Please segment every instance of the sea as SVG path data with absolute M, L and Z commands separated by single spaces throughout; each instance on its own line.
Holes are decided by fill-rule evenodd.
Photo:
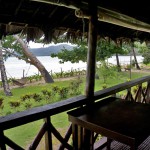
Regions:
M 22 77 L 25 76 L 25 77 L 38 74 L 39 73 L 37 68 L 32 65 L 31 65 L 23 60 L 19 60 L 18 58 L 14 57 L 9 57 L 8 59 L 4 61 L 5 66 L 7 75 L 7 78 L 15 78 L 17 79 Z M 39 60 L 45 67 L 48 71 L 49 72 L 53 73 L 57 72 L 66 71 L 75 70 L 73 69 L 80 70 L 86 70 L 86 66 L 87 64 L 85 62 L 79 61 L 79 63 L 76 63 L 66 62 L 62 64 L 58 63 L 61 61 L 57 57 L 53 58 L 49 56 L 37 56 L 37 57 Z M 120 63 L 124 65 L 129 64 L 130 64 L 130 60 L 134 58 L 130 56 L 119 56 Z M 116 58 L 117 57 L 113 56 L 107 60 L 107 62 L 112 64 L 116 64 Z M 143 57 L 141 56 L 137 56 L 137 60 L 140 64 L 143 60 Z

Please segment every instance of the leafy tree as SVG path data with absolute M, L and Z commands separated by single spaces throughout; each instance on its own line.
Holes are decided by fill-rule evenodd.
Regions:
M 10 90 L 9 85 L 7 81 L 7 78 L 6 71 L 3 59 L 3 54 L 2 50 L 3 50 L 1 46 L 1 39 L 0 41 L 0 65 L 1 77 L 4 90 L 4 91 L 7 97 L 8 96 L 12 96 L 12 94 Z
M 73 50 L 68 50 L 64 48 L 63 50 L 56 54 L 56 53 L 51 54 L 51 57 L 57 57 L 62 60 L 59 62 L 62 63 L 69 61 L 72 63 L 78 63 L 80 61 L 86 62 L 87 60 L 87 49 L 88 51 L 87 43 L 85 41 L 79 42 L 78 42 L 76 47 L 73 48 Z M 122 48 L 118 47 L 113 41 L 106 39 L 100 39 L 99 41 L 98 39 L 97 45 L 96 58 L 97 62 L 99 61 L 103 61 L 107 59 L 108 58 L 109 58 L 116 53 L 122 54 L 123 53 L 124 53 Z
M 53 53 L 52 52 L 51 57 L 58 57 L 60 60 L 61 58 L 60 63 L 63 63 L 69 61 L 72 63 L 78 63 L 80 61 L 86 62 L 87 60 L 87 56 L 86 58 L 87 53 L 87 49 L 88 49 L 85 42 L 80 43 L 80 42 L 76 44 L 78 45 L 74 47 L 73 50 L 69 50 L 65 48 L 64 48 L 58 53 Z
M 99 68 L 97 68 L 97 71 L 100 77 L 101 76 L 103 79 L 103 83 L 106 84 L 107 84 L 107 79 L 110 77 L 116 77 L 117 76 L 116 72 L 117 68 L 113 66 L 109 65 L 108 66 L 104 60 L 99 66 Z
M 26 62 L 31 64 L 35 66 L 38 69 L 45 80 L 46 83 L 50 83 L 54 81 L 53 80 L 52 78 L 46 69 L 38 59 L 30 52 L 28 48 L 28 44 L 25 39 L 25 38 L 24 36 L 22 40 L 18 35 L 14 35 L 12 36 L 8 36 L 4 39 L 2 44 L 3 48 L 4 49 L 6 53 L 5 54 L 5 58 L 10 57 L 8 56 L 13 55 L 18 58 L 21 59 L 25 60 Z
M 143 54 L 142 56 L 144 57 L 143 63 L 147 65 L 148 64 L 150 63 L 150 51 L 148 51 L 144 53 Z
M 141 43 L 140 42 L 136 42 L 135 45 L 137 49 L 138 49 L 140 54 L 142 54 L 142 57 L 144 57 L 143 62 L 143 63 L 147 65 L 148 64 L 150 63 L 150 50 L 146 44 L 145 42 Z

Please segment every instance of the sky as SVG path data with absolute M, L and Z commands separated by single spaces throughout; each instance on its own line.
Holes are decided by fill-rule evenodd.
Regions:
M 29 44 L 30 48 L 38 48 L 47 47 L 51 45 L 56 45 L 54 43 L 48 44 L 42 44 L 44 43 L 40 44 L 42 43 L 37 43 L 30 41 Z

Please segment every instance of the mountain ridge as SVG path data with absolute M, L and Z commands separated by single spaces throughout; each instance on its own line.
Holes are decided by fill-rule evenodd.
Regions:
M 30 52 L 31 52 L 36 56 L 49 56 L 53 53 L 58 53 L 59 52 L 64 48 L 69 49 L 67 50 L 72 50 L 74 46 L 73 45 L 65 44 L 60 44 L 58 45 L 52 45 L 48 47 L 38 48 L 29 48 Z

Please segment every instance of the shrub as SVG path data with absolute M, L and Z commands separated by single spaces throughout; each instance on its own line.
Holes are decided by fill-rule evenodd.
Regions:
M 34 93 L 33 95 L 32 93 L 32 97 L 36 102 L 40 102 L 42 100 L 42 96 L 40 94 Z
M 25 104 L 25 108 L 28 109 L 32 107 L 32 103 L 30 102 L 26 102 Z
M 103 84 L 102 87 L 104 89 L 108 88 L 107 87 L 107 84 Z
M 58 93 L 61 99 L 62 98 L 66 98 L 68 95 L 69 87 L 63 87 L 59 89 Z
M 82 81 L 79 77 L 78 80 L 74 81 L 71 82 L 69 88 L 71 91 L 70 90 L 70 95 L 77 95 L 81 94 L 80 87 L 80 86 L 82 82 Z
M 1 98 L 0 96 L 0 109 L 3 105 L 4 98 Z
M 52 89 L 52 94 L 53 96 L 56 95 L 57 92 L 58 94 L 59 88 L 58 86 L 53 86 Z
M 133 93 L 135 94 L 137 92 L 138 88 L 138 86 L 134 86 L 133 89 Z
M 32 98 L 32 94 L 26 94 L 22 96 L 21 95 L 21 100 L 24 101 L 28 99 Z
M 9 103 L 11 107 L 15 108 L 19 107 L 21 103 L 19 102 L 21 101 L 10 101 Z

